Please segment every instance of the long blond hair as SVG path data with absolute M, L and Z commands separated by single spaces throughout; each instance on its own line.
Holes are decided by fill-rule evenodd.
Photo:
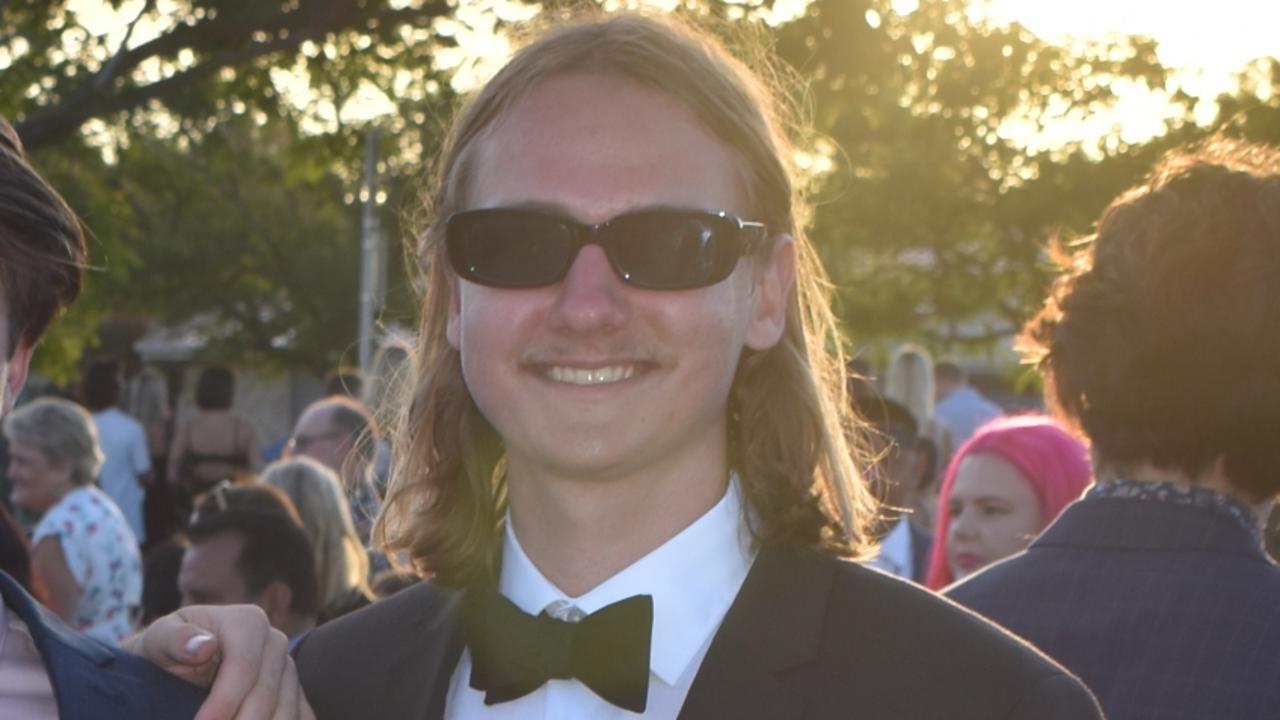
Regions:
M 874 506 L 854 466 L 848 437 L 854 425 L 845 400 L 843 345 L 830 306 L 827 278 L 798 221 L 801 197 L 792 180 L 792 147 L 778 120 L 774 99 L 757 76 L 705 35 L 665 20 L 629 14 L 585 19 L 550 30 L 525 47 L 460 111 L 444 149 L 426 232 L 419 237 L 416 252 L 428 282 L 416 352 L 416 381 L 397 422 L 395 473 L 373 536 L 390 550 L 407 550 L 417 569 L 448 585 L 464 586 L 495 577 L 506 498 L 503 443 L 478 410 L 464 383 L 459 353 L 448 344 L 445 335 L 449 298 L 456 281 L 445 258 L 442 226 L 451 213 L 464 207 L 475 142 L 540 80 L 573 72 L 612 74 L 663 91 L 690 108 L 709 129 L 739 156 L 746 175 L 749 203 L 774 234 L 791 233 L 797 253 L 796 287 L 787 307 L 787 327 L 781 342 L 765 352 L 744 351 L 729 398 L 731 463 L 740 474 L 757 542 L 814 548 L 837 555 L 855 555 L 865 550 L 865 528 Z
M 315 558 L 321 610 L 326 612 L 337 609 L 355 592 L 369 593 L 367 582 L 369 567 L 368 557 L 355 531 L 348 503 L 336 473 L 317 461 L 303 456 L 274 462 L 261 473 L 260 482 L 277 488 L 286 494 L 298 512 L 304 529 L 312 542 Z

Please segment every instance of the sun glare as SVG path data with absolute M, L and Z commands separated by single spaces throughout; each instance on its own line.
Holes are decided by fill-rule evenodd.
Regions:
M 1118 137 L 1126 143 L 1142 142 L 1163 132 L 1165 119 L 1177 112 L 1168 95 L 1179 90 L 1203 99 L 1195 108 L 1195 119 L 1202 124 L 1212 123 L 1217 111 L 1216 96 L 1237 89 L 1240 75 L 1258 58 L 1280 57 L 1280 2 L 1249 0 L 1216 0 L 1212 5 L 1195 0 L 1075 0 L 1069 4 L 1052 0 L 973 0 L 971 13 L 1002 23 L 1017 21 L 1041 38 L 1053 43 L 1069 43 L 1081 40 L 1099 40 L 1118 35 L 1137 35 L 1155 39 L 1160 63 L 1173 70 L 1169 88 L 1150 88 L 1143 84 L 1128 83 L 1123 87 L 1113 87 L 1119 99 L 1113 112 L 1066 119 L 1024 140 L 1030 151 L 1049 149 L 1072 140 L 1110 144 Z

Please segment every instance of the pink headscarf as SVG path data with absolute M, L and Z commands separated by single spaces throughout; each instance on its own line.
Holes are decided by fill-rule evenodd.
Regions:
M 997 418 L 982 426 L 955 454 L 948 465 L 938 499 L 933 543 L 925 585 L 931 589 L 940 589 L 954 581 L 947 558 L 947 536 L 950 522 L 949 501 L 959 465 L 966 456 L 975 453 L 988 453 L 996 455 L 1010 463 L 1029 481 L 1040 502 L 1041 530 L 1052 522 L 1068 504 L 1079 498 L 1093 478 L 1087 447 L 1050 418 L 1040 414 Z

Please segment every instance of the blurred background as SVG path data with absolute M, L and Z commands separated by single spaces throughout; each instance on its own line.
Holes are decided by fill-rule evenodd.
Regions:
M 94 357 L 131 355 L 166 373 L 173 398 L 189 396 L 191 370 L 199 363 L 229 362 L 245 380 L 236 394 L 280 415 L 254 418 L 265 437 L 285 432 L 300 407 L 319 393 L 318 378 L 341 363 L 370 367 L 381 348 L 402 342 L 415 324 L 415 286 L 400 247 L 421 222 L 420 198 L 453 109 L 509 53 L 513 36 L 566 10 L 595 4 L 607 10 L 641 6 L 698 16 L 749 58 L 774 53 L 804 151 L 796 157 L 814 207 L 809 230 L 831 274 L 853 350 L 874 369 L 907 342 L 962 360 L 984 392 L 1007 406 L 1036 403 L 1037 380 L 1017 364 L 1011 340 L 1054 276 L 1047 241 L 1085 235 L 1107 201 L 1130 184 L 1167 148 L 1217 132 L 1280 143 L 1280 3 L 1251 1 L 1109 0 L 721 0 L 573 2 L 496 0 L 0 0 L 0 112 L 14 122 L 37 163 L 88 225 L 93 265 L 86 294 L 39 349 L 36 366 L 50 385 L 70 382 Z

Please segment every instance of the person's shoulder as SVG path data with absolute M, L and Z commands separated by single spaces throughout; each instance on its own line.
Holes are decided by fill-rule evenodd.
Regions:
M 939 712 L 949 717 L 1070 718 L 1100 718 L 1095 699 L 1077 678 L 1027 643 L 975 613 L 910 582 L 852 562 L 829 559 L 834 573 L 827 611 L 824 656 L 837 667 L 856 668 L 876 680 L 863 679 L 861 692 L 875 692 L 883 701 L 884 711 L 911 712 L 923 709 L 909 703 L 925 703 L 927 713 Z M 928 697 L 912 699 L 924 681 L 928 683 Z
M 145 659 L 71 629 L 23 592 L 10 577 L 2 576 L 0 584 L 7 605 L 16 612 L 34 638 L 48 667 L 61 708 L 60 716 L 72 720 L 83 718 L 193 718 L 206 695 L 206 691 L 162 670 Z
M 455 620 L 460 593 L 424 581 L 325 624 L 310 632 L 293 651 L 301 685 L 319 718 L 390 717 L 405 712 L 405 697 L 419 699 L 430 696 L 441 676 L 439 671 L 456 662 L 460 647 L 456 645 Z M 410 688 L 392 678 L 416 677 L 418 684 Z
M 876 624 L 883 628 L 892 628 L 894 636 L 900 638 L 919 638 L 921 643 L 907 643 L 908 647 L 919 646 L 931 651 L 940 649 L 939 643 L 947 643 L 950 648 L 965 648 L 965 653 L 991 653 L 994 659 L 1009 658 L 1015 661 L 1027 660 L 1031 667 L 1041 670 L 1061 670 L 1054 665 L 1042 665 L 1044 658 L 1019 639 L 972 612 L 918 585 L 857 563 L 832 559 L 834 574 L 831 608 L 857 611 L 844 614 L 851 622 L 861 626 Z
M 294 652 L 300 667 L 320 664 L 330 657 L 337 659 L 345 666 L 360 658 L 373 659 L 384 657 L 396 643 L 416 641 L 418 632 L 429 630 L 431 626 L 451 625 L 461 593 L 424 581 L 415 584 L 387 598 L 379 600 L 321 625 L 307 635 Z

